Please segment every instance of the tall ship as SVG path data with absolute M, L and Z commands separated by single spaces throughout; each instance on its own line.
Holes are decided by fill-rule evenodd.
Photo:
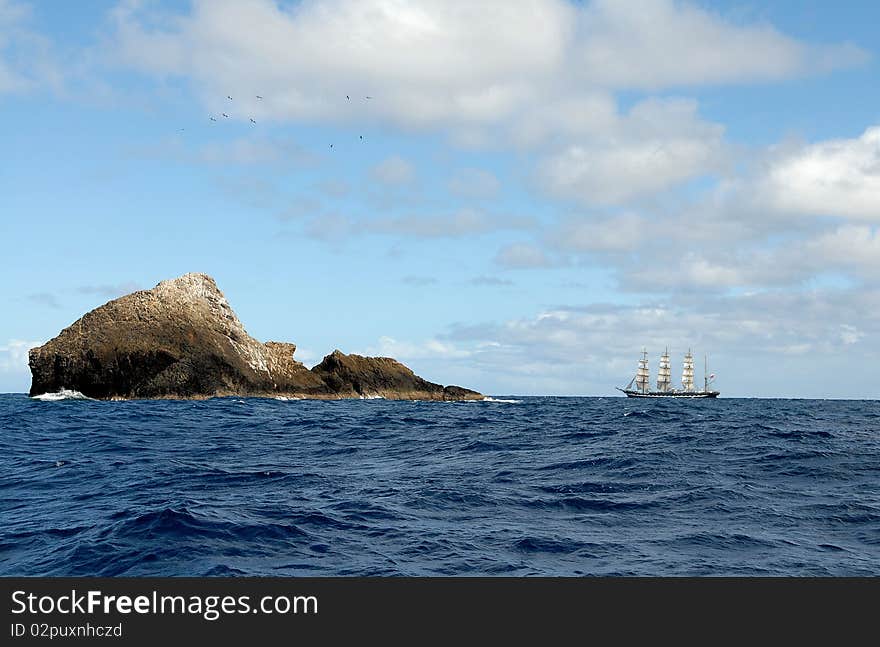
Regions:
M 694 386 L 694 370 L 693 355 L 689 349 L 683 361 L 681 388 L 674 388 L 671 381 L 671 368 L 668 347 L 659 360 L 656 389 L 651 391 L 649 383 L 650 379 L 647 351 L 643 349 L 636 374 L 625 388 L 615 387 L 628 397 L 641 398 L 658 398 L 662 397 L 685 398 L 717 398 L 720 392 L 710 388 L 716 375 L 708 373 L 708 366 L 707 357 L 704 357 L 704 384 L 702 390 L 696 390 Z

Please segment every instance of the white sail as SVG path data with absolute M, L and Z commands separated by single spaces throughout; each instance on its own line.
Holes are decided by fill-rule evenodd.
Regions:
M 693 357 L 690 349 L 686 355 L 685 355 L 683 364 L 682 381 L 682 388 L 686 391 L 694 391 L 694 376 Z
M 639 361 L 639 365 L 635 380 L 637 388 L 644 393 L 648 390 L 649 378 L 649 370 L 648 365 L 647 352 L 643 350 L 643 356 Z
M 661 357 L 658 368 L 657 389 L 660 391 L 669 391 L 671 384 L 671 373 L 669 359 L 668 348 L 665 353 Z
M 649 365 L 647 351 L 643 348 L 638 364 L 638 369 L 635 375 L 624 388 L 616 387 L 628 397 L 633 398 L 672 398 L 695 399 L 713 399 L 719 396 L 720 392 L 711 387 L 716 374 L 708 374 L 708 361 L 706 357 L 704 368 L 704 386 L 700 391 L 694 386 L 694 357 L 690 348 L 685 355 L 681 375 L 681 388 L 672 383 L 669 351 L 667 347 L 659 359 L 656 389 L 652 389 L 650 384 Z

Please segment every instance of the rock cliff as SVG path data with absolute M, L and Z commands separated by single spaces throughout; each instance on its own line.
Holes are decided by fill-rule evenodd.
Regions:
M 459 387 L 444 387 L 419 378 L 409 369 L 391 358 L 370 358 L 334 352 L 311 370 L 294 359 L 295 344 L 278 342 L 261 343 L 250 337 L 211 277 L 203 274 L 187 274 L 176 279 L 164 281 L 151 290 L 138 291 L 109 302 L 89 312 L 44 345 L 30 350 L 29 361 L 32 374 L 31 396 L 68 388 L 98 399 L 160 398 L 196 398 L 231 395 L 264 397 L 343 398 L 379 396 L 392 399 L 464 400 L 482 398 L 482 394 Z
M 380 357 L 365 357 L 353 354 L 347 356 L 336 349 L 312 369 L 332 391 L 344 397 L 381 397 L 389 399 L 460 400 L 482 398 L 480 394 L 455 386 L 446 387 L 425 380 L 414 374 L 412 370 L 392 358 Z

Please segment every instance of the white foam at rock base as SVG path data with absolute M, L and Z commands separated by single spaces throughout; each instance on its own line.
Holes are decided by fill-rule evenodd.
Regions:
M 43 401 L 79 400 L 93 400 L 79 391 L 66 389 L 62 388 L 57 392 L 40 394 L 32 397 L 32 399 Z

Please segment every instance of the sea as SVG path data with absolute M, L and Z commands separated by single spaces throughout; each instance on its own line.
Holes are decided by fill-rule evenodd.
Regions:
M 880 576 L 880 401 L 756 399 L 641 400 L 618 397 L 495 397 L 479 402 L 335 401 L 220 398 L 198 401 L 93 401 L 71 392 L 32 399 L 22 394 L 0 394 L 0 576 Z

